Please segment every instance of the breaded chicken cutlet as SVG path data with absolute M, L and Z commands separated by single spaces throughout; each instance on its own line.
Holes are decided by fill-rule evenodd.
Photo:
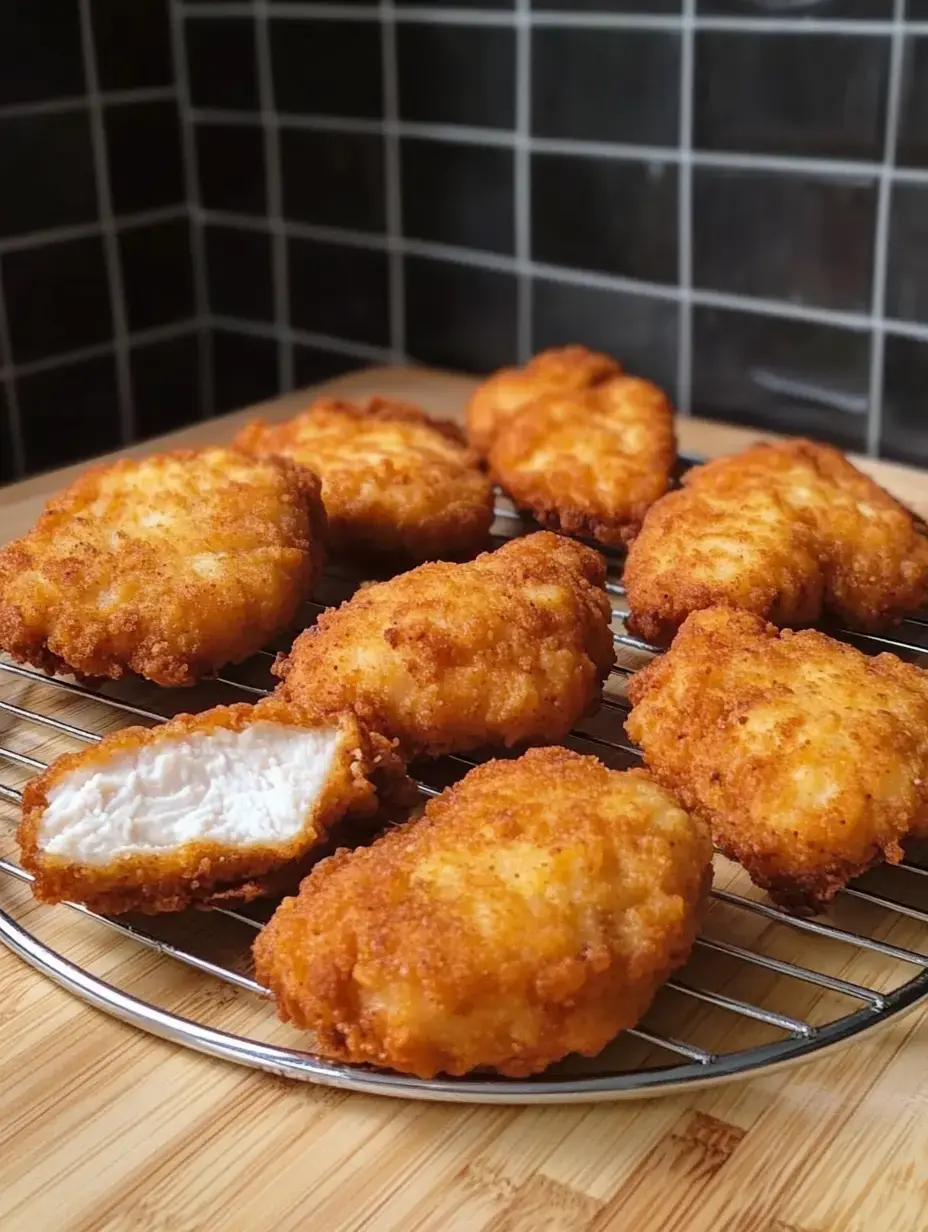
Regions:
M 247 425 L 235 439 L 235 446 L 257 456 L 281 455 L 307 467 L 319 476 L 328 520 L 330 545 L 337 550 L 394 554 L 416 561 L 470 556 L 487 547 L 493 515 L 492 485 L 456 424 L 432 418 L 418 407 L 376 398 L 362 405 L 325 397 L 288 422 L 273 425 L 260 420 Z
M 712 875 L 709 837 L 644 770 L 618 772 L 563 748 L 534 749 L 517 760 L 485 763 L 427 805 L 423 818 L 391 831 L 368 848 L 341 852 L 317 865 L 294 898 L 285 899 L 253 945 L 257 978 L 273 990 L 282 1019 L 313 1032 L 312 1050 L 337 1061 L 372 1064 L 428 1078 L 489 1068 L 514 1078 L 539 1072 L 571 1052 L 593 1055 L 643 1016 L 662 982 L 687 959 Z
M 597 552 L 555 534 L 541 532 L 513 541 L 466 564 L 429 563 L 385 582 L 365 587 L 339 608 L 330 610 L 296 640 L 289 656 L 278 660 L 275 671 L 284 681 L 277 691 L 286 698 L 335 711 L 352 707 L 365 725 L 398 742 L 405 756 L 440 754 L 493 745 L 514 745 L 524 742 L 557 742 L 598 699 L 602 683 L 615 661 L 603 559 Z
M 84 676 L 118 678 L 131 671 L 164 686 L 187 685 L 229 663 L 245 659 L 290 625 L 322 568 L 325 518 L 316 477 L 288 460 L 251 458 L 234 450 L 212 448 L 178 451 L 94 467 L 48 504 L 31 532 L 0 549 L 0 649 L 49 672 L 70 671 Z
M 181 715 L 152 729 L 128 728 L 108 736 L 87 751 L 63 756 L 25 787 L 19 839 L 24 867 L 35 876 L 33 891 L 42 902 L 75 901 L 107 914 L 172 912 L 193 904 L 250 899 L 297 886 L 307 858 L 320 848 L 333 825 L 347 815 L 369 815 L 378 808 L 377 786 L 388 795 L 407 781 L 389 742 L 366 732 L 351 712 L 325 717 L 269 697 L 256 704 L 224 705 L 198 715 Z
M 628 692 L 634 707 L 625 730 L 642 748 L 649 770 L 695 815 L 708 822 L 719 850 L 742 864 L 754 880 L 778 902 L 791 909 L 820 909 L 851 879 L 882 860 L 897 862 L 905 837 L 928 832 L 928 674 L 888 653 L 872 658 L 817 631 L 781 632 L 750 614 L 716 607 L 688 617 L 668 652 L 631 678 Z
M 622 372 L 622 366 L 611 357 L 579 345 L 572 345 L 542 351 L 522 368 L 505 368 L 494 373 L 476 389 L 469 402 L 466 413 L 467 437 L 472 447 L 482 455 L 487 455 L 497 433 L 504 423 L 528 404 L 547 394 L 575 394 L 591 390 Z
M 928 537 L 912 514 L 832 447 L 799 438 L 770 445 L 761 443 L 737 455 L 716 460 L 685 473 L 682 490 L 671 492 L 653 506 L 629 551 L 624 578 L 631 616 L 627 623 L 632 633 L 659 644 L 666 644 L 690 612 L 719 604 L 750 611 L 784 628 L 813 625 L 826 615 L 871 632 L 888 627 L 928 602 Z
M 667 491 L 676 456 L 672 406 L 663 391 L 649 381 L 621 374 L 604 380 L 589 391 L 549 394 L 529 403 L 500 425 L 488 452 L 491 474 L 520 510 L 528 512 L 545 527 L 615 546 L 633 540 L 648 509 Z

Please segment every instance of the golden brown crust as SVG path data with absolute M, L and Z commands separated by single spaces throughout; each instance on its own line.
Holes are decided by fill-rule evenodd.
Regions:
M 274 670 L 284 680 L 279 693 L 335 712 L 351 706 L 367 726 L 399 741 L 406 755 L 447 753 L 487 745 L 558 741 L 595 701 L 614 660 L 604 562 L 597 552 L 559 536 L 542 532 L 516 540 L 467 564 L 432 563 L 362 590 L 340 608 L 328 611 L 295 642 L 289 657 L 279 660 Z
M 883 860 L 897 861 L 901 842 L 924 821 L 928 807 L 928 674 L 887 654 L 872 658 L 817 631 L 781 632 L 749 613 L 714 607 L 688 617 L 669 651 L 631 679 L 628 692 L 634 707 L 625 729 L 640 746 L 653 773 L 686 807 L 709 824 L 718 848 L 741 864 L 775 900 L 793 909 L 821 908 L 850 879 Z
M 672 406 L 663 391 L 647 380 L 623 375 L 604 381 L 588 392 L 544 395 L 524 407 L 500 426 L 488 453 L 492 475 L 520 509 L 528 512 L 546 527 L 616 546 L 633 540 L 649 507 L 666 492 L 676 456 Z
M 687 472 L 682 490 L 665 495 L 647 514 L 640 534 L 630 548 L 624 578 L 631 614 L 628 629 L 651 641 L 665 645 L 690 612 L 718 604 L 753 612 L 780 626 L 799 627 L 816 623 L 824 614 L 871 632 L 888 627 L 928 601 L 928 537 L 910 513 L 834 448 L 798 438 L 773 445 L 759 444 L 735 456 L 716 460 Z
M 368 734 L 351 712 L 328 716 L 286 703 L 273 696 L 253 705 L 246 703 L 216 707 L 200 715 L 184 714 L 150 729 L 132 726 L 107 736 L 91 749 L 61 757 L 26 785 L 18 837 L 24 868 L 34 875 L 33 894 L 43 902 L 77 901 L 105 914 L 174 912 L 190 906 L 251 899 L 291 887 L 324 842 L 332 825 L 348 814 L 370 815 L 378 808 L 377 788 L 382 786 L 388 795 L 407 779 L 391 745 L 377 734 Z M 298 727 L 338 727 L 339 740 L 333 767 L 318 798 L 304 820 L 301 830 L 291 840 L 243 846 L 208 839 L 183 844 L 173 851 L 118 856 L 106 864 L 84 863 L 42 850 L 39 831 L 50 793 L 69 773 L 100 767 L 116 756 L 183 737 L 224 729 L 239 731 L 259 721 Z
M 420 408 L 375 397 L 362 405 L 325 397 L 289 421 L 273 425 L 257 419 L 245 427 L 234 440 L 237 447 L 257 456 L 282 455 L 315 471 L 322 481 L 322 497 L 328 514 L 330 543 L 335 550 L 396 554 L 414 560 L 468 556 L 487 546 L 492 518 L 492 487 L 457 425 L 430 417 Z
M 711 846 L 707 834 L 642 770 L 620 773 L 564 748 L 534 749 L 518 760 L 485 763 L 426 807 L 423 819 L 391 831 L 368 849 L 340 853 L 316 866 L 295 898 L 285 899 L 254 945 L 257 978 L 273 990 L 282 1019 L 314 1032 L 313 1050 L 339 1061 L 379 1065 L 425 1077 L 491 1068 L 513 1077 L 539 1072 L 571 1051 L 594 1056 L 620 1031 L 638 1021 L 662 983 L 688 956 L 711 875 Z
M 623 372 L 621 365 L 611 357 L 579 345 L 547 349 L 536 355 L 523 368 L 505 368 L 493 374 L 477 388 L 470 400 L 466 412 L 467 434 L 471 446 L 481 455 L 487 455 L 497 432 L 506 421 L 531 402 L 544 395 L 581 393 L 592 389 Z
M 325 518 L 316 477 L 285 459 L 256 460 L 236 451 L 211 448 L 179 451 L 96 466 L 50 502 L 30 533 L 0 549 L 0 647 L 17 659 L 50 671 L 72 671 L 83 676 L 119 678 L 131 670 L 165 686 L 187 685 L 228 663 L 249 657 L 290 624 L 322 568 Z

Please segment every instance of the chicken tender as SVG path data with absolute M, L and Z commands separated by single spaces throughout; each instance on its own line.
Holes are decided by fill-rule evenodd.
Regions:
M 635 537 L 648 508 L 666 492 L 676 456 L 672 408 L 665 394 L 654 384 L 636 377 L 620 376 L 604 381 L 588 392 L 548 394 L 524 407 L 500 426 L 488 453 L 491 474 L 517 505 L 548 528 L 618 546 Z
M 256 456 L 283 455 L 312 469 L 321 479 L 323 501 L 328 515 L 330 544 L 337 550 L 396 554 L 414 560 L 469 556 L 487 547 L 493 515 L 493 488 L 456 424 L 434 419 L 416 407 L 376 398 L 362 406 L 325 397 L 288 422 L 276 425 L 254 420 L 236 437 L 236 446 Z
M 711 844 L 707 835 L 645 771 L 610 771 L 595 758 L 554 748 L 532 750 L 516 761 L 487 762 L 427 805 L 423 818 L 392 831 L 365 850 L 339 852 L 315 867 L 295 898 L 286 898 L 254 945 L 257 978 L 272 989 L 282 1018 L 314 1033 L 313 1050 L 337 1061 L 374 1064 L 426 1078 L 489 1067 L 514 1078 L 538 1072 L 571 1052 L 592 1056 L 644 1014 L 662 982 L 688 958 L 711 877 Z
M 406 756 L 439 754 L 485 746 L 558 741 L 598 699 L 601 685 L 615 661 L 603 559 L 597 552 L 554 534 L 541 532 L 514 541 L 467 564 L 432 563 L 359 591 L 346 604 L 322 614 L 316 626 L 304 632 L 274 669 L 284 682 L 279 691 L 283 696 L 334 711 L 352 707 L 367 726 L 398 742 Z
M 820 909 L 852 878 L 881 861 L 897 862 L 903 839 L 928 824 L 928 674 L 886 653 L 873 659 L 816 631 L 780 632 L 752 614 L 715 607 L 689 616 L 667 653 L 630 679 L 629 696 L 634 706 L 625 730 L 641 747 L 650 770 L 690 810 L 709 824 L 717 847 L 746 868 L 753 880 L 784 906 L 795 909 Z
M 258 703 L 221 706 L 200 715 L 182 715 L 153 729 L 131 728 L 109 735 L 89 750 L 63 756 L 25 787 L 19 839 L 24 867 L 34 874 L 34 893 L 42 902 L 77 901 L 107 914 L 168 912 L 232 897 L 247 900 L 272 891 L 291 872 L 289 888 L 296 888 L 307 857 L 318 851 L 332 825 L 347 814 L 371 814 L 378 806 L 375 782 L 388 792 L 406 778 L 390 745 L 382 737 L 368 734 L 350 712 L 324 717 L 271 698 Z
M 691 469 L 683 478 L 683 489 L 664 496 L 646 515 L 641 533 L 630 548 L 624 578 L 630 612 L 629 629 L 645 639 L 665 645 L 690 612 L 718 604 L 751 611 L 780 626 L 800 627 L 816 623 L 825 614 L 859 629 L 873 631 L 889 627 L 928 601 L 928 536 L 908 511 L 832 447 L 797 438 L 773 445 L 759 444 L 741 453 Z
M 84 676 L 119 678 L 131 670 L 163 686 L 187 685 L 228 663 L 249 657 L 291 624 L 322 567 L 325 518 L 316 477 L 287 460 L 256 460 L 234 451 L 213 448 L 196 451 L 186 450 L 102 465 L 87 472 L 49 504 L 30 533 L 0 549 L 0 649 L 49 672 L 70 671 Z
M 531 402 L 546 394 L 574 394 L 590 390 L 622 372 L 622 366 L 610 356 L 592 351 L 579 344 L 542 351 L 522 368 L 506 368 L 495 373 L 479 386 L 470 399 L 466 415 L 468 441 L 482 455 L 486 455 L 499 428 L 510 418 Z

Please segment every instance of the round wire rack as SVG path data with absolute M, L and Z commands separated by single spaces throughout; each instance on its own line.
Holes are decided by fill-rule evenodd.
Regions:
M 136 680 L 92 688 L 49 676 L 0 658 L 0 806 L 7 822 L 0 834 L 0 940 L 34 968 L 88 1003 L 145 1031 L 203 1053 L 283 1076 L 368 1093 L 416 1099 L 512 1104 L 599 1101 L 653 1095 L 742 1078 L 805 1060 L 891 1023 L 928 998 L 928 857 L 914 849 L 902 863 L 875 870 L 841 892 L 825 917 L 795 918 L 767 902 L 736 867 L 718 857 L 712 900 L 690 963 L 664 986 L 648 1015 L 595 1058 L 569 1058 L 531 1080 L 513 1080 L 484 1075 L 428 1080 L 324 1061 L 307 1049 L 307 1037 L 277 1022 L 267 991 L 253 979 L 249 945 L 274 906 L 184 912 L 178 916 L 106 918 L 74 903 L 52 908 L 36 905 L 28 890 L 29 874 L 17 864 L 12 836 L 23 782 L 61 753 L 98 741 L 104 733 L 129 723 L 155 724 L 182 710 L 202 710 L 220 701 L 262 696 L 271 688 L 272 650 L 193 690 L 162 690 Z M 619 559 L 609 559 L 614 635 L 619 661 L 607 685 L 601 710 L 575 731 L 566 743 L 620 769 L 637 763 L 640 753 L 624 740 L 627 678 L 657 651 L 626 632 Z M 886 637 L 828 630 L 869 653 L 890 651 L 928 667 L 928 616 L 917 616 Z M 433 796 L 483 758 L 443 758 L 418 770 L 422 795 Z M 330 569 L 312 613 L 349 596 L 360 579 Z M 494 533 L 500 539 L 531 529 L 500 496 Z M 139 963 L 138 947 L 149 950 L 150 962 Z

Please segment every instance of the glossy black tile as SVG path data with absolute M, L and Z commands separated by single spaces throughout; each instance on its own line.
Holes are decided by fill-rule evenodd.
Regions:
M 92 147 L 88 114 L 83 108 L 79 112 L 4 119 L 0 127 L 0 237 L 37 231 L 52 227 L 85 223 L 97 218 L 97 204 Z
M 697 287 L 848 310 L 870 311 L 877 190 L 875 179 L 853 179 L 695 167 L 693 174 L 693 283 Z
M 911 20 L 924 20 L 928 19 L 928 0 L 907 0 L 906 11 L 906 16 Z
M 866 444 L 870 345 L 869 334 L 806 322 L 698 307 L 694 311 L 692 404 L 695 415 L 793 434 L 804 434 L 829 440 L 843 448 L 859 450 Z
M 211 225 L 206 228 L 205 235 L 209 311 L 216 315 L 268 322 L 274 320 L 271 237 L 269 233 L 237 228 Z
M 407 349 L 412 357 L 425 363 L 482 374 L 516 360 L 516 338 L 517 290 L 514 275 L 422 258 L 408 258 L 405 265 Z
M 144 439 L 178 429 L 198 420 L 200 416 L 200 389 L 199 340 L 195 331 L 180 337 L 160 342 L 133 346 L 129 352 L 135 411 L 135 434 L 138 439 Z
M 928 385 L 928 342 L 888 334 L 885 340 L 884 365 L 884 391 L 881 427 L 880 455 L 910 464 L 928 466 L 928 414 L 923 393 Z
M 27 472 L 41 471 L 93 457 L 116 448 L 121 444 L 120 417 L 115 358 L 108 355 L 19 377 L 17 387 Z
M 382 109 L 381 28 L 376 22 L 304 20 L 279 16 L 272 20 L 270 30 L 275 100 L 278 111 L 358 117 L 380 117 Z
M 438 4 L 431 0 L 403 0 L 403 7 L 408 8 L 422 7 L 437 8 L 449 7 L 457 9 L 465 9 L 469 8 L 487 10 L 512 9 L 514 5 L 514 0 L 438 0 Z
M 255 125 L 214 125 L 198 124 L 195 129 L 200 198 L 201 204 L 207 208 L 262 216 L 266 210 L 265 145 L 262 129 Z
M 532 32 L 532 128 L 536 136 L 668 146 L 677 145 L 679 132 L 680 36 L 676 32 L 661 30 L 606 30 L 541 27 Z
M 153 225 L 135 226 L 124 229 L 119 234 L 118 243 L 123 292 L 129 328 L 135 331 L 183 320 L 195 316 L 195 304 L 191 250 L 191 231 L 189 219 L 182 218 Z
M 892 191 L 885 313 L 888 317 L 928 323 L 928 186 L 895 183 Z
M 823 34 L 763 34 L 699 31 L 696 37 L 694 112 L 694 144 L 695 148 L 881 161 L 890 42 L 888 36 L 854 36 Z
M 0 385 L 0 484 L 7 483 L 17 477 L 13 448 L 12 431 L 9 415 L 8 399 L 4 388 Z
M 186 198 L 182 159 L 180 121 L 176 103 L 167 101 L 108 106 L 104 110 L 108 162 L 113 208 L 116 214 L 126 214 L 183 202 Z
M 174 79 L 169 8 L 169 0 L 135 0 L 134 4 L 121 0 L 91 0 L 91 18 L 100 88 L 105 91 L 160 87 L 171 85 Z M 77 9 L 72 0 L 68 7 Z
M 678 270 L 677 168 L 672 165 L 576 156 L 537 154 L 532 157 L 532 255 L 535 260 L 555 265 L 601 271 L 648 281 L 677 282 Z
M 418 122 L 455 124 L 510 129 L 515 123 L 515 35 L 512 29 L 500 27 L 472 27 L 460 25 L 420 24 L 403 22 L 397 29 L 397 46 L 401 119 Z
M 537 278 L 533 283 L 532 347 L 535 352 L 549 347 L 580 343 L 616 356 L 628 371 L 655 381 L 666 389 L 672 399 L 676 396 L 679 313 L 678 304 L 669 300 L 570 284 Z
M 2 14 L 3 29 L 0 38 L 0 105 L 23 103 L 83 94 L 85 88 L 79 10 L 74 0 L 31 0 L 10 5 Z
M 923 167 L 928 166 L 928 37 L 910 37 L 905 42 L 897 153 L 897 160 L 901 165 Z
M 817 20 L 837 19 L 848 20 L 891 20 L 893 16 L 893 0 L 810 0 L 805 0 L 797 5 L 784 6 L 779 4 L 771 4 L 769 0 L 697 0 L 697 11 L 700 16 L 715 15 L 727 15 L 743 17 L 755 17 L 768 20 L 780 13 L 795 19 L 807 18 Z M 916 0 L 909 0 L 910 6 Z
M 288 244 L 289 288 L 291 325 L 297 329 L 383 346 L 389 343 L 388 300 L 388 269 L 386 253 L 363 248 L 322 243 L 290 237 Z
M 222 330 L 214 330 L 211 334 L 211 347 L 214 405 L 216 413 L 242 408 L 275 396 L 279 390 L 278 346 L 275 341 Z
M 98 236 L 7 253 L 2 260 L 3 280 L 13 360 L 21 364 L 106 341 L 112 335 L 112 316 L 103 243 Z
M 672 15 L 680 12 L 683 0 L 575 0 L 569 5 L 563 0 L 532 0 L 532 7 L 537 10 L 576 11 L 638 14 L 647 16 L 652 15 Z
M 294 364 L 295 384 L 297 388 L 317 384 L 335 377 L 368 366 L 364 361 L 316 348 L 296 344 L 294 348 Z
M 403 234 L 413 238 L 511 254 L 514 249 L 514 159 L 513 151 L 502 148 L 428 140 L 408 139 L 401 142 Z
M 184 29 L 191 103 L 194 107 L 203 108 L 255 111 L 259 105 L 255 27 L 254 18 L 248 17 L 216 18 L 186 18 Z
M 384 140 L 377 135 L 323 132 L 283 127 L 280 134 L 284 216 L 288 219 L 365 231 L 382 232 L 385 227 L 384 160 Z

